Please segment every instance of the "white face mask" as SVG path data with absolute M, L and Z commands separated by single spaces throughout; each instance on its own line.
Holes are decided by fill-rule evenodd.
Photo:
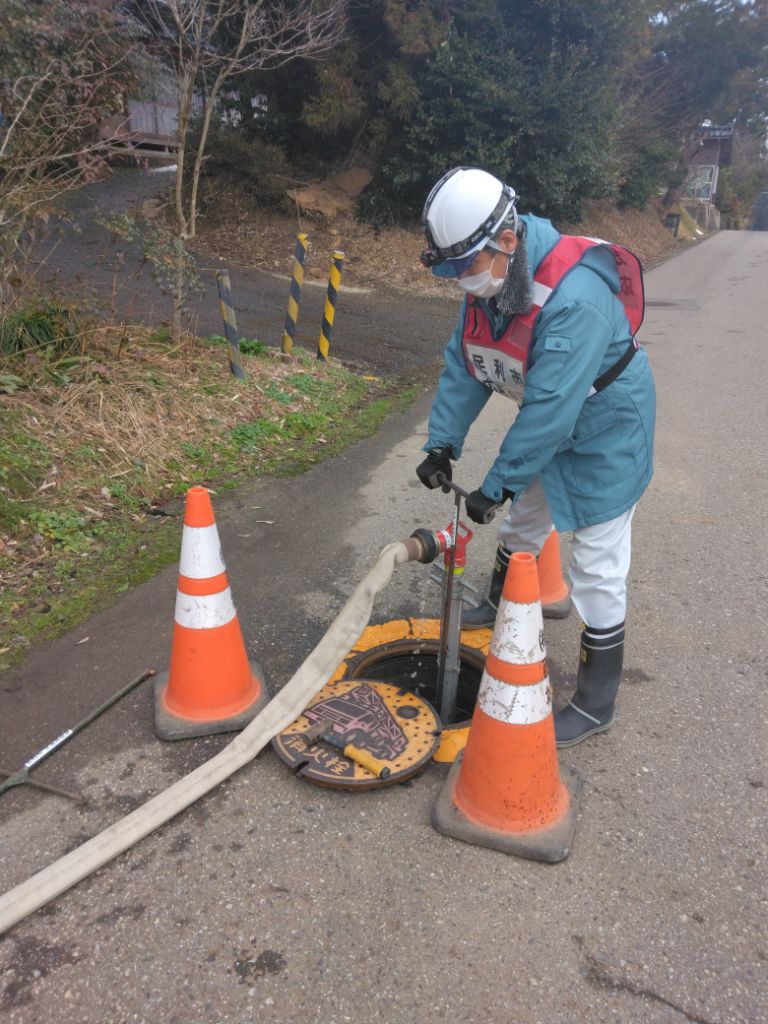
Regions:
M 462 289 L 471 294 L 479 298 L 488 299 L 498 294 L 504 286 L 506 277 L 497 278 L 492 275 L 489 269 L 478 274 L 457 278 L 457 282 Z

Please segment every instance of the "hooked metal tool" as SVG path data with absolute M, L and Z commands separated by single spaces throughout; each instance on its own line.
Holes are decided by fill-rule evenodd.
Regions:
M 391 770 L 384 762 L 369 752 L 347 741 L 344 736 L 334 732 L 334 723 L 329 720 L 320 720 L 309 727 L 302 735 L 307 746 L 312 746 L 321 740 L 341 751 L 349 759 L 366 768 L 379 778 L 385 779 L 390 776 Z
M 74 726 L 66 730 L 25 762 L 21 769 L 9 775 L 0 785 L 0 795 L 16 785 L 31 784 L 59 795 L 76 800 L 82 800 L 82 797 L 55 788 L 47 784 L 39 783 L 29 777 L 30 771 L 82 730 L 146 679 L 156 674 L 154 669 L 149 669 L 133 680 L 112 696 Z
M 457 496 L 457 503 L 459 498 L 469 498 L 469 493 L 450 480 L 443 473 L 439 472 L 434 476 L 444 493 L 448 493 L 452 490 Z M 482 520 L 482 524 L 486 525 L 492 521 L 498 511 L 502 508 L 502 504 L 498 503 L 490 507 L 485 514 Z

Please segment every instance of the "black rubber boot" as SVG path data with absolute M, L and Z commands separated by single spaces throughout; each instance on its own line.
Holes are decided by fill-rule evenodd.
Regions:
M 511 553 L 500 543 L 497 548 L 495 561 L 490 583 L 488 596 L 476 607 L 462 609 L 461 629 L 473 629 L 493 627 L 495 620 L 502 592 Z
M 509 562 L 511 552 L 500 544 L 497 549 L 495 562 L 488 595 L 480 604 L 473 608 L 465 608 L 462 613 L 462 629 L 493 628 Z M 542 606 L 543 617 L 560 619 L 568 616 L 573 605 L 569 594 L 558 602 Z
M 576 692 L 570 702 L 554 715 L 554 721 L 557 747 L 573 746 L 592 735 L 607 730 L 615 723 L 615 701 L 622 675 L 625 629 L 622 623 L 608 629 L 596 629 L 588 627 L 582 632 Z

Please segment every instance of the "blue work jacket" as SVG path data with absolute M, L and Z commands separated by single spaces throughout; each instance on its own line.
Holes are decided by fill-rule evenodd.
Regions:
M 562 280 L 539 314 L 531 344 L 522 402 L 481 487 L 488 497 L 501 502 L 505 488 L 518 498 L 535 477 L 540 476 L 555 528 L 562 532 L 611 520 L 633 507 L 652 477 L 655 412 L 655 387 L 646 354 L 641 348 L 619 377 L 601 391 L 588 398 L 593 382 L 623 356 L 631 339 L 630 327 L 618 295 L 620 284 L 613 256 L 603 248 L 591 249 Z M 444 365 L 430 413 L 426 450 L 448 446 L 458 460 L 468 431 L 493 391 L 469 374 L 461 348 L 466 298 L 454 331 L 444 353 Z M 548 220 L 526 214 L 526 238 L 531 275 L 561 236 Z M 481 301 L 497 338 L 511 320 L 497 312 L 494 300 Z

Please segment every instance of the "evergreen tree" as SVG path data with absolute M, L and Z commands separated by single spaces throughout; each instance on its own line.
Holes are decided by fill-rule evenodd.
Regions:
M 247 130 L 283 147 L 305 177 L 317 176 L 340 165 L 366 164 L 375 180 L 361 198 L 361 213 L 376 222 L 410 220 L 417 214 L 431 184 L 452 165 L 480 165 L 511 182 L 522 195 L 525 207 L 558 219 L 577 219 L 584 199 L 609 196 L 642 207 L 663 186 L 683 183 L 694 132 L 703 119 L 737 122 L 764 136 L 767 82 L 766 0 L 674 0 L 663 9 L 649 0 L 399 0 L 350 0 L 348 38 L 329 60 L 249 82 L 250 89 L 268 96 L 268 114 Z

